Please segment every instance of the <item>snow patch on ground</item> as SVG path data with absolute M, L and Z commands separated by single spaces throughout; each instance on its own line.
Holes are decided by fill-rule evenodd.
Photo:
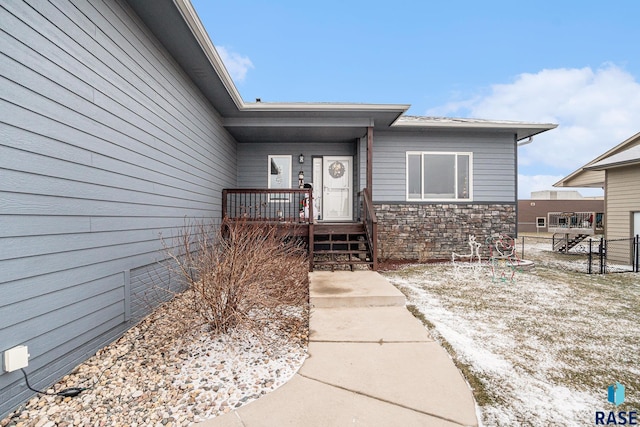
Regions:
M 471 367 L 474 376 L 480 379 L 489 395 L 491 402 L 479 408 L 481 422 L 486 426 L 539 425 L 592 425 L 596 410 L 612 410 L 606 400 L 606 387 L 615 381 L 626 382 L 629 405 L 640 406 L 640 355 L 640 317 L 638 306 L 640 299 L 640 276 L 626 275 L 591 276 L 577 273 L 569 268 L 561 269 L 562 260 L 548 268 L 539 265 L 548 250 L 547 245 L 526 248 L 528 255 L 538 261 L 538 266 L 532 271 L 516 273 L 514 282 L 492 281 L 490 266 L 486 266 L 483 274 L 469 274 L 466 279 L 450 264 L 408 266 L 398 271 L 385 273 L 386 277 L 407 295 L 408 300 L 435 326 L 434 336 L 451 344 L 459 361 Z M 622 276 L 626 276 L 620 284 L 609 282 Z

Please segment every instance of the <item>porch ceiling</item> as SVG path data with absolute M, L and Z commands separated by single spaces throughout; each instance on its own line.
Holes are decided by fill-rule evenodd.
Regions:
M 343 111 L 338 118 L 335 111 L 295 112 L 296 111 L 267 112 L 262 111 L 254 113 L 248 112 L 241 117 L 234 117 L 223 119 L 223 126 L 240 142 L 337 142 L 352 141 L 365 135 L 369 126 L 388 127 L 397 117 L 401 112 L 366 112 Z

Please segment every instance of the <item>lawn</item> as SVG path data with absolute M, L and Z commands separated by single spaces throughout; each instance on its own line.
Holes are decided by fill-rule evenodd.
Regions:
M 481 425 L 490 426 L 594 425 L 596 411 L 627 411 L 640 409 L 640 273 L 589 275 L 567 268 L 568 258 L 549 252 L 549 245 L 536 244 L 525 247 L 526 258 L 536 262 L 535 269 L 515 273 L 514 281 L 493 280 L 490 267 L 484 266 L 475 271 L 468 268 L 454 268 L 451 263 L 405 266 L 397 270 L 382 273 L 407 296 L 409 307 L 450 353 L 472 387 L 477 401 Z M 617 407 L 607 402 L 607 387 L 616 382 L 626 385 L 626 402 Z

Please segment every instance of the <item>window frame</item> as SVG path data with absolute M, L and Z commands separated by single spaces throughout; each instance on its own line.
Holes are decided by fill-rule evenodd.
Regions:
M 292 165 L 292 155 L 268 155 L 267 168 L 267 189 L 292 189 L 292 176 L 293 172 Z M 287 164 L 284 166 L 288 167 L 288 174 L 284 175 L 285 182 L 282 187 L 272 187 L 271 176 L 272 176 L 271 169 L 271 164 L 273 159 L 277 159 L 284 160 Z M 275 194 L 269 194 L 269 202 L 283 202 L 281 201 L 289 202 L 289 194 Z
M 454 202 L 468 202 L 473 201 L 473 152 L 459 151 L 461 152 L 443 151 L 407 151 L 405 157 L 405 186 L 406 192 L 405 196 L 407 201 L 419 201 Z M 434 197 L 425 197 L 424 186 L 424 155 L 454 155 L 454 192 L 455 198 Z M 469 178 L 468 183 L 469 193 L 467 198 L 461 198 L 457 197 L 458 191 L 458 156 L 467 156 L 469 161 Z M 420 198 L 411 197 L 409 190 L 410 186 L 409 167 L 409 156 L 420 156 Z
M 536 217 L 536 228 L 546 228 L 547 226 L 547 218 L 545 217 Z M 540 223 L 541 219 L 542 221 L 542 226 Z

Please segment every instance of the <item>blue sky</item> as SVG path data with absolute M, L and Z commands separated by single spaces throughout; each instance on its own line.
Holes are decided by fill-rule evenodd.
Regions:
M 635 0 L 597 1 L 416 1 L 379 2 L 375 1 L 325 0 L 321 2 L 240 0 L 232 2 L 191 0 L 245 101 L 261 98 L 263 102 L 344 102 L 412 104 L 408 114 L 437 116 L 516 120 L 557 123 L 560 127 L 535 138 L 533 144 L 519 148 L 519 197 L 528 198 L 530 191 L 550 189 L 552 184 L 600 154 L 640 131 L 640 24 L 640 2 Z M 601 194 L 599 190 L 580 190 L 586 195 Z

